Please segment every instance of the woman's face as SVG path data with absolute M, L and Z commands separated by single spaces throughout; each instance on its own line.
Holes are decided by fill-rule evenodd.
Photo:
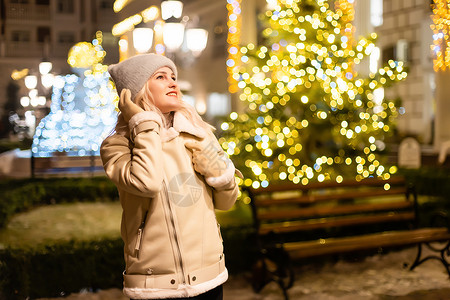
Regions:
M 166 113 L 177 110 L 181 107 L 181 93 L 177 83 L 177 80 L 173 72 L 170 68 L 166 67 L 162 67 L 155 72 L 150 78 L 147 83 L 155 106 L 159 108 L 162 113 Z

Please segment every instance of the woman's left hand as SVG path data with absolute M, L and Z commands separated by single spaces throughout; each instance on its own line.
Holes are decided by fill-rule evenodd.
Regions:
M 134 103 L 131 99 L 131 93 L 129 89 L 123 89 L 121 92 L 118 105 L 119 109 L 121 112 L 123 116 L 125 121 L 127 122 L 136 114 L 144 111 L 143 109 Z
M 194 169 L 199 173 L 206 177 L 218 177 L 222 175 L 226 170 L 228 166 L 228 161 L 221 150 L 215 146 L 213 142 L 204 142 L 202 143 L 193 141 L 195 142 L 185 142 L 185 147 L 192 151 L 192 158 Z

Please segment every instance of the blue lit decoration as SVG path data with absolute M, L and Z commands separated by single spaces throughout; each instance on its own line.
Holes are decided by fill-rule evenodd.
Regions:
M 72 67 L 75 74 L 71 74 L 56 77 L 51 98 L 51 112 L 38 124 L 33 140 L 32 151 L 34 157 L 50 157 L 59 152 L 63 152 L 68 156 L 76 156 L 99 155 L 99 149 L 104 138 L 110 134 L 117 122 L 117 113 L 115 104 L 118 98 L 114 85 L 110 80 L 106 65 L 101 64 L 106 53 L 101 46 L 101 33 L 97 33 L 97 38 L 91 43 L 84 42 L 76 44 L 69 52 L 68 62 Z

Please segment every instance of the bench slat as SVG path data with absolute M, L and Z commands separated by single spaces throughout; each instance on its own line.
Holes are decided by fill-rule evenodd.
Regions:
M 405 179 L 401 177 L 392 177 L 387 180 L 381 180 L 377 178 L 368 178 L 360 181 L 350 180 L 345 180 L 340 183 L 334 181 L 320 182 L 311 182 L 306 185 L 290 183 L 275 185 L 270 185 L 265 188 L 261 187 L 256 189 L 249 187 L 248 190 L 254 195 L 262 194 L 266 194 L 272 192 L 280 192 L 288 190 L 296 190 L 305 191 L 318 189 L 323 188 L 336 188 L 343 187 L 366 186 L 382 186 L 387 183 L 391 185 L 404 185 Z
M 317 202 L 332 201 L 346 199 L 363 198 L 380 196 L 399 195 L 403 195 L 407 192 L 406 188 L 392 188 L 388 190 L 377 190 L 357 191 L 351 191 L 339 193 L 331 194 L 325 194 L 307 195 L 303 196 L 286 198 L 282 199 L 259 199 L 254 203 L 258 206 L 285 205 L 286 204 L 305 204 Z
M 259 229 L 259 234 L 267 234 L 271 232 L 278 233 L 286 233 L 298 231 L 306 231 L 327 228 L 360 225 L 365 225 L 377 223 L 390 222 L 405 221 L 414 220 L 415 216 L 413 212 L 405 212 L 403 213 L 397 213 L 393 214 L 389 213 L 381 215 L 348 217 L 338 218 L 324 218 L 311 221 L 296 221 L 279 223 L 263 224 Z
M 351 237 L 322 239 L 312 241 L 285 243 L 283 248 L 289 253 L 292 258 L 298 258 L 316 256 L 340 252 L 349 252 L 357 250 L 366 250 L 378 247 L 412 245 L 417 243 L 439 241 L 448 241 L 450 238 L 450 233 L 448 229 L 444 228 L 424 228 L 408 231 L 395 231 Z
M 390 210 L 399 210 L 413 207 L 413 202 L 407 201 L 397 202 L 366 204 L 359 204 L 335 206 L 306 208 L 286 209 L 273 211 L 259 212 L 257 217 L 261 220 L 292 219 L 290 218 L 304 218 L 308 217 L 315 218 L 327 216 L 349 214 L 353 213 L 376 212 Z

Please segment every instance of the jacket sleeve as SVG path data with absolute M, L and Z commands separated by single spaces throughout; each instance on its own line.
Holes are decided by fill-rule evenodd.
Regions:
M 162 162 L 162 145 L 159 130 L 161 125 L 160 116 L 153 112 L 145 111 L 134 116 L 129 122 L 130 134 L 130 139 L 124 136 L 117 134 L 109 137 L 102 143 L 101 150 L 101 156 L 104 168 L 107 175 L 115 184 L 118 188 L 140 196 L 152 197 L 159 192 L 162 185 L 163 175 L 162 171 L 163 167 Z
M 233 175 L 233 180 L 228 183 L 227 185 L 223 186 L 220 188 L 213 188 L 213 195 L 214 207 L 219 210 L 227 210 L 231 209 L 234 204 L 235 204 L 239 191 L 238 185 L 235 180 Z
M 237 198 L 239 190 L 237 183 L 236 185 L 235 174 L 238 172 L 234 165 L 227 155 L 223 150 L 220 145 L 213 133 L 211 131 L 210 137 L 220 153 L 219 154 L 222 159 L 226 161 L 227 169 L 220 176 L 216 177 L 205 177 L 206 183 L 213 188 L 213 193 L 214 205 L 216 209 L 223 210 L 229 210 L 234 204 Z

